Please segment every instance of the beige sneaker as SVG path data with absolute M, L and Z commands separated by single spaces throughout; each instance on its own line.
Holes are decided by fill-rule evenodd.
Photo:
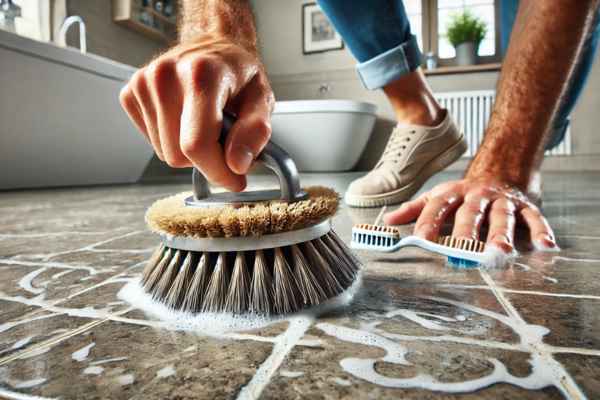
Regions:
M 452 120 L 448 111 L 444 110 L 446 115 L 442 123 L 435 127 L 412 125 L 397 126 L 392 133 L 381 158 L 373 170 L 363 177 L 356 180 L 350 184 L 345 196 L 346 204 L 356 207 L 372 207 L 399 203 L 410 199 L 433 174 L 441 171 L 458 159 L 467 149 L 466 140 Z

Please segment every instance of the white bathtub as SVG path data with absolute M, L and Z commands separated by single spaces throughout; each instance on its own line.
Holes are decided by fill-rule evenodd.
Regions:
M 98 56 L 81 54 L 75 49 L 67 49 L 27 39 L 0 30 L 0 189 L 120 183 L 134 182 L 139 179 L 152 156 L 151 148 L 134 128 L 120 107 L 117 93 L 136 69 Z

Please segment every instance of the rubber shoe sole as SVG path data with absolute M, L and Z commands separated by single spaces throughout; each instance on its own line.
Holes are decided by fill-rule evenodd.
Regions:
M 410 199 L 425 183 L 432 175 L 442 171 L 461 157 L 467 150 L 467 143 L 463 135 L 458 141 L 425 165 L 412 182 L 396 190 L 385 193 L 374 195 L 353 195 L 346 192 L 344 200 L 347 205 L 353 207 L 378 207 L 386 205 L 392 205 L 404 202 Z

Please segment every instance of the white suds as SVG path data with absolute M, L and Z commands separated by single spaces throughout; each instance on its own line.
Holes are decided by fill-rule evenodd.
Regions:
M 253 314 L 238 315 L 226 313 L 203 313 L 195 314 L 174 310 L 152 299 L 152 296 L 145 292 L 137 278 L 130 281 L 118 292 L 118 297 L 149 315 L 160 320 L 157 324 L 162 328 L 172 330 L 186 331 L 200 333 L 208 336 L 221 337 L 228 333 L 259 329 L 280 322 L 288 320 L 295 316 L 308 316 L 313 317 L 346 305 L 351 301 L 363 281 L 359 273 L 357 278 L 350 288 L 338 296 L 310 309 L 301 310 L 298 314 L 283 316 L 274 316 L 270 317 Z
M 29 343 L 33 337 L 34 336 L 28 336 L 14 343 L 11 347 L 11 349 L 19 349 L 23 347 Z
M 91 348 L 95 346 L 95 342 L 93 342 L 76 351 L 72 353 L 72 359 L 76 361 L 81 362 L 85 360 L 88 356 L 91 349 Z
M 511 253 L 508 254 L 498 247 L 494 245 L 486 245 L 485 250 L 482 256 L 482 260 L 481 265 L 487 268 L 501 268 L 505 266 L 510 260 L 515 258 L 518 256 L 518 252 L 515 250 Z
M 45 382 L 46 382 L 46 378 L 35 378 L 37 379 L 25 380 L 27 381 L 12 380 L 11 386 L 16 389 L 20 389 L 31 388 L 39 385 Z
M 0 398 L 4 399 L 15 400 L 53 400 L 52 398 L 40 397 L 41 396 L 30 395 L 22 393 L 13 392 L 0 387 Z
M 83 370 L 83 374 L 90 375 L 100 375 L 104 370 L 104 368 L 99 366 L 91 366 L 89 367 L 88 367 Z
M 255 315 L 243 316 L 221 313 L 206 313 L 196 314 L 174 310 L 152 299 L 151 295 L 147 294 L 139 284 L 139 280 L 135 279 L 124 286 L 119 292 L 118 297 L 124 300 L 131 305 L 141 310 L 150 316 L 160 319 L 166 329 L 197 332 L 212 336 L 219 337 L 228 332 L 251 330 L 261 328 L 283 320 L 279 318 L 269 318 Z
M 288 378 L 296 378 L 301 376 L 304 375 L 304 372 L 298 371 L 281 370 L 279 373 L 280 376 Z
M 352 384 L 350 381 L 337 377 L 333 378 L 331 380 L 338 385 L 343 386 L 351 386 Z
M 115 378 L 118 384 L 122 386 L 130 385 L 130 384 L 134 383 L 135 379 L 134 375 L 132 374 L 126 374 L 118 376 Z
M 158 378 L 164 378 L 175 375 L 176 371 L 175 370 L 174 365 L 171 364 L 157 371 L 156 376 Z
M 114 358 L 111 358 L 94 361 L 89 364 L 91 365 L 99 365 L 114 362 L 123 361 L 128 359 L 128 357 L 118 357 Z

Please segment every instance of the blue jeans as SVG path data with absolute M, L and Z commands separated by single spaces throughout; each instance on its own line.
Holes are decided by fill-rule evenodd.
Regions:
M 358 62 L 357 71 L 365 87 L 369 89 L 378 89 L 417 69 L 423 60 L 415 37 L 411 32 L 409 21 L 402 0 L 376 0 L 349 2 L 345 0 L 318 0 L 319 4 L 340 34 Z M 594 60 L 600 34 L 600 10 L 596 19 L 596 28 L 585 40 L 584 50 L 581 54 L 575 69 L 573 78 L 570 82 L 555 119 L 552 124 L 552 135 L 546 149 L 554 148 L 562 141 L 569 123 L 569 116 L 584 87 Z M 506 48 L 518 6 L 518 0 L 502 0 L 501 5 L 501 36 L 502 50 Z

